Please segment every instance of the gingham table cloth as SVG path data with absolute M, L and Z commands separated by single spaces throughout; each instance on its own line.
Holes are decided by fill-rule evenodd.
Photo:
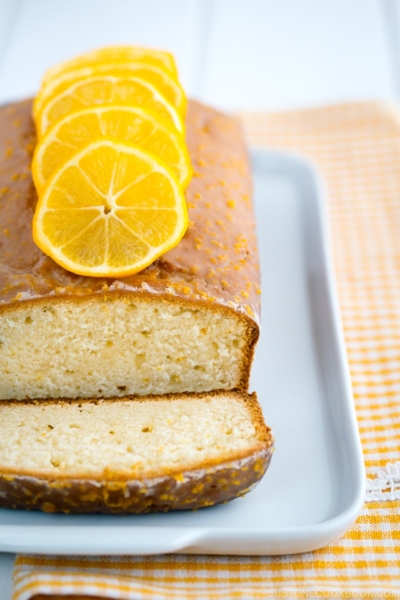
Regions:
M 323 549 L 305 554 L 270 557 L 173 555 L 101 558 L 18 556 L 15 567 L 13 600 L 27 600 L 39 594 L 83 596 L 129 600 L 184 600 L 254 599 L 285 596 L 305 597 L 400 597 L 400 108 L 379 103 L 363 103 L 284 113 L 246 113 L 240 115 L 250 145 L 299 152 L 315 163 L 327 184 L 335 270 L 360 432 L 368 478 L 368 488 L 365 507 L 355 525 L 336 543 Z

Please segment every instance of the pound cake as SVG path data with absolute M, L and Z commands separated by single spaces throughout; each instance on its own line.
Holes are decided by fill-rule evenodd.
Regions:
M 254 349 L 259 333 L 259 271 L 255 229 L 251 200 L 251 181 L 246 150 L 239 128 L 231 118 L 194 101 L 189 102 L 186 124 L 188 148 L 195 174 L 185 193 L 189 211 L 189 228 L 180 243 L 141 272 L 120 280 L 79 276 L 67 271 L 41 252 L 32 239 L 31 225 L 37 197 L 32 181 L 30 166 L 36 141 L 31 100 L 9 105 L 0 110 L 0 399 L 9 400 L 112 397 L 189 392 L 206 392 L 214 389 L 247 390 Z
M 65 512 L 138 513 L 197 508 L 231 500 L 248 492 L 260 480 L 268 466 L 273 450 L 273 438 L 270 430 L 265 424 L 255 394 L 249 395 L 240 392 L 223 391 L 200 394 L 159 396 L 132 399 L 126 398 L 80 400 L 0 401 L 0 506 Z

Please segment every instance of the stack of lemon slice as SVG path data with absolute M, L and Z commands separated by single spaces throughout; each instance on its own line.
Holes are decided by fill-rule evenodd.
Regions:
M 179 243 L 187 228 L 187 211 L 183 192 L 191 177 L 191 165 L 184 137 L 184 120 L 187 102 L 183 89 L 179 83 L 174 59 L 170 53 L 135 47 L 112 47 L 93 51 L 53 67 L 46 73 L 40 90 L 34 101 L 33 113 L 38 139 L 32 165 L 33 178 L 39 197 L 33 223 L 33 236 L 37 245 L 63 267 L 77 274 L 104 277 L 124 277 L 142 270 L 158 257 Z

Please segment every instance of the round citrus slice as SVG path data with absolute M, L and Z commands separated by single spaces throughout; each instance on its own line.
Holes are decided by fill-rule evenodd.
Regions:
M 60 94 L 76 81 L 99 75 L 105 75 L 131 77 L 139 77 L 152 84 L 160 91 L 167 101 L 175 107 L 180 115 L 184 117 L 186 110 L 187 102 L 185 94 L 180 84 L 164 69 L 143 63 L 138 62 L 116 61 L 111 62 L 103 62 L 89 66 L 86 66 L 65 71 L 54 77 L 40 90 L 35 99 L 33 109 L 35 121 L 37 121 L 40 113 L 47 102 L 53 97 Z
M 33 221 L 33 238 L 39 248 L 66 269 L 76 274 L 99 277 L 125 277 L 142 270 L 157 258 L 179 243 L 187 228 L 188 220 L 185 199 L 180 186 L 172 171 L 157 157 L 133 145 L 110 139 L 101 139 L 95 141 L 76 154 L 54 173 L 48 182 L 38 203 Z
M 147 48 L 132 46 L 112 46 L 98 49 L 78 56 L 58 64 L 47 70 L 43 82 L 46 83 L 52 78 L 59 75 L 62 72 L 82 66 L 86 66 L 107 61 L 116 60 L 138 61 L 166 69 L 174 78 L 178 79 L 176 64 L 173 55 L 169 52 Z
M 95 105 L 107 105 L 117 103 L 129 104 L 153 110 L 172 122 L 176 129 L 183 135 L 183 124 L 176 110 L 153 85 L 137 77 L 96 76 L 75 82 L 60 94 L 53 97 L 47 102 L 36 123 L 38 135 L 40 138 L 50 126 L 68 114 Z
M 121 105 L 93 107 L 84 110 L 69 114 L 50 128 L 41 139 L 36 147 L 32 164 L 32 173 L 37 192 L 41 194 L 46 181 L 55 170 L 75 153 L 93 140 L 103 137 L 111 137 L 137 145 L 162 159 L 173 171 L 182 186 L 186 187 L 192 173 L 189 156 L 183 138 L 167 120 L 161 118 L 159 114 L 137 107 Z

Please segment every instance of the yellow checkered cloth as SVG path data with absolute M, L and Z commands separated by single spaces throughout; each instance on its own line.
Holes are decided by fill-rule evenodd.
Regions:
M 318 166 L 327 184 L 336 275 L 359 424 L 369 481 L 368 501 L 355 526 L 338 542 L 321 550 L 299 555 L 272 557 L 236 557 L 171 555 L 103 558 L 97 557 L 77 558 L 17 556 L 13 600 L 26 600 L 38 594 L 89 596 L 129 600 L 164 600 L 187 599 L 200 600 L 255 599 L 292 594 L 296 597 L 318 596 L 400 597 L 400 109 L 378 103 L 364 103 L 277 114 L 243 114 L 241 117 L 250 145 L 301 152 Z

